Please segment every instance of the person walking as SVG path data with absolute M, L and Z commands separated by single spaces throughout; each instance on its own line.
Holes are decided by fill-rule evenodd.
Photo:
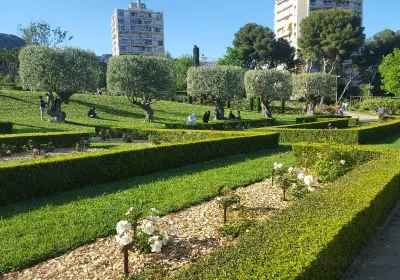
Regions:
M 43 96 L 39 96 L 39 100 L 40 110 L 41 119 L 43 122 L 44 118 L 44 113 L 46 105 L 46 103 L 43 99 Z

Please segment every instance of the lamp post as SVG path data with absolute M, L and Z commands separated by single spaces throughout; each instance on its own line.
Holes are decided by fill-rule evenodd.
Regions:
M 340 78 L 340 77 L 338 74 L 336 77 L 336 96 L 335 94 L 336 98 L 336 105 L 338 102 L 338 78 Z

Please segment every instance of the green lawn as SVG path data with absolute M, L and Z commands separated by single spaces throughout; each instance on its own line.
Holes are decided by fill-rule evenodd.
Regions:
M 398 149 L 400 149 L 400 132 L 392 136 L 381 139 L 378 141 L 371 143 L 370 144 L 370 145 L 377 146 L 385 148 Z
M 224 185 L 230 188 L 246 185 L 260 180 L 271 175 L 273 162 L 277 161 L 289 163 L 293 162 L 293 156 L 288 147 L 281 147 L 273 150 L 269 150 L 217 160 L 135 178 L 109 184 L 99 185 L 94 187 L 18 204 L 10 205 L 0 209 L 0 273 L 29 266 L 101 237 L 115 233 L 115 223 L 125 218 L 124 214 L 129 207 L 135 204 L 135 200 L 141 199 L 145 201 L 144 210 L 155 206 L 163 214 L 195 204 L 215 196 L 219 186 Z
M 194 109 L 197 114 L 197 121 L 201 122 L 203 114 L 210 109 L 213 113 L 213 108 L 209 106 L 196 105 L 166 101 L 156 101 L 153 105 L 155 112 L 155 119 L 154 123 L 148 123 L 144 121 L 145 114 L 143 110 L 131 104 L 126 97 L 118 96 L 104 96 L 76 94 L 72 96 L 69 104 L 63 104 L 63 110 L 67 115 L 66 123 L 50 123 L 46 121 L 41 121 L 38 102 L 38 95 L 45 95 L 43 93 L 24 91 L 14 91 L 0 90 L 0 120 L 5 121 L 14 122 L 14 127 L 16 132 L 58 131 L 77 130 L 85 130 L 92 128 L 97 125 L 105 125 L 144 128 L 163 128 L 165 123 L 186 123 L 187 118 Z M 253 111 L 241 111 L 242 119 L 261 119 L 261 113 Z M 95 107 L 98 115 L 101 119 L 92 119 L 87 117 L 87 112 L 90 107 Z M 285 115 L 275 115 L 276 118 L 292 119 L 297 116 Z M 227 110 L 233 110 L 236 114 L 236 108 L 226 109 Z M 210 124 L 214 121 L 210 119 Z

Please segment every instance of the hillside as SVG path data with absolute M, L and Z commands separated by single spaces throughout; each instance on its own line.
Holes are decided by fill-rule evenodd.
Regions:
M 22 47 L 25 46 L 25 41 L 17 36 L 10 34 L 8 34 L 0 33 L 0 46 L 4 46 L 7 48 L 5 49 L 10 49 L 18 47 Z

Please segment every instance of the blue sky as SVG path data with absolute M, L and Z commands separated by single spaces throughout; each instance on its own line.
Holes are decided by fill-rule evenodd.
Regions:
M 165 47 L 174 57 L 191 52 L 196 43 L 200 48 L 200 53 L 213 58 L 218 58 L 224 55 L 227 47 L 231 46 L 234 35 L 244 24 L 252 22 L 273 28 L 274 8 L 274 0 L 254 0 L 250 1 L 230 0 L 169 0 L 146 0 L 147 7 L 156 10 L 164 10 L 165 22 Z M 95 51 L 98 55 L 111 53 L 111 26 L 110 19 L 115 7 L 127 8 L 130 0 L 122 0 L 13 0 L 9 1 L 3 0 L 0 11 L 0 33 L 17 34 L 17 25 L 27 26 L 31 20 L 36 21 L 44 20 L 54 27 L 60 26 L 65 30 L 75 38 L 68 44 Z M 369 37 L 385 28 L 396 30 L 400 29 L 399 13 L 400 9 L 400 0 L 364 0 L 364 19 L 365 33 Z

